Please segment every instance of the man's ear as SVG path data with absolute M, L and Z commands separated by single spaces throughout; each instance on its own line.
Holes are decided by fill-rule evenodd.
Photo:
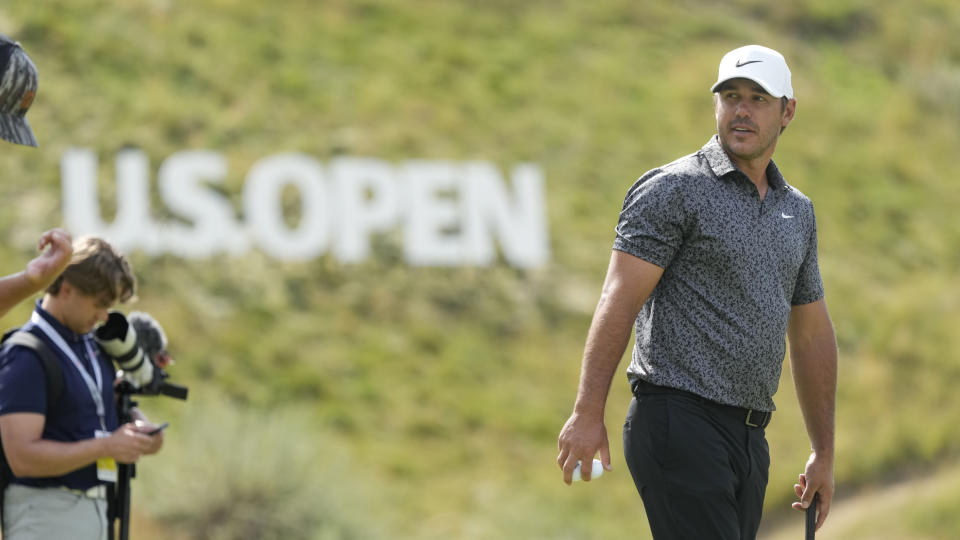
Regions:
M 788 124 L 792 121 L 795 116 L 796 112 L 796 99 L 790 99 L 785 107 L 782 122 L 782 128 L 786 128 Z

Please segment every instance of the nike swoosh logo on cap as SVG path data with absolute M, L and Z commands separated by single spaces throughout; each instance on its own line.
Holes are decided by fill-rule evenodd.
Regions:
M 735 64 L 737 68 L 742 67 L 749 64 L 762 62 L 762 60 L 755 60 L 743 62 L 739 61 Z

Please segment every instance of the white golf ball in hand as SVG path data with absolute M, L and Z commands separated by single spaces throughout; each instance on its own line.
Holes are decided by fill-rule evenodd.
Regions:
M 599 478 L 603 473 L 604 469 L 602 462 L 598 459 L 593 459 L 592 466 L 591 479 Z M 579 481 L 582 479 L 581 474 L 581 464 L 582 463 L 578 462 L 573 471 L 572 478 L 573 481 Z

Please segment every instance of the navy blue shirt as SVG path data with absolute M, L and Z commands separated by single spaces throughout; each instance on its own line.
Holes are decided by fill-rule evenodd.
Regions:
M 41 438 L 69 442 L 91 439 L 101 427 L 94 400 L 87 385 L 75 365 L 47 335 L 31 321 L 22 327 L 40 338 L 59 359 L 64 381 L 64 391 L 60 399 L 47 410 L 46 382 L 41 362 L 34 351 L 22 346 L 4 346 L 0 351 L 0 416 L 11 413 L 38 413 L 46 416 Z M 102 379 L 101 393 L 105 407 L 106 431 L 113 431 L 119 426 L 113 391 L 114 369 L 111 362 L 105 358 L 93 340 L 92 333 L 78 335 L 64 326 L 41 307 L 39 300 L 34 311 L 53 327 L 73 351 L 91 378 L 95 380 L 91 360 L 99 363 Z M 13 477 L 11 482 L 36 487 L 63 487 L 84 490 L 102 483 L 97 477 L 95 463 L 62 476 L 41 478 Z M 88 343 L 96 358 L 91 359 L 84 341 Z

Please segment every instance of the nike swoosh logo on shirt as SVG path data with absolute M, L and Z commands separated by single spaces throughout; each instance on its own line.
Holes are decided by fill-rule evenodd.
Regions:
M 788 215 L 782 212 L 781 215 L 782 218 L 786 219 L 790 219 L 796 217 L 792 215 Z

